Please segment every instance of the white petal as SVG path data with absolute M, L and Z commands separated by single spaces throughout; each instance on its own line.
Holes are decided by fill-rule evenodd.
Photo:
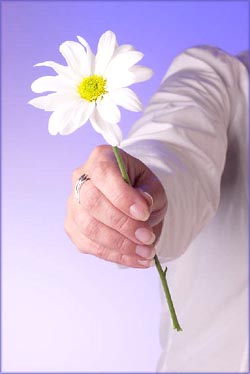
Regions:
M 115 103 L 120 106 L 126 109 L 131 111 L 138 112 L 142 110 L 143 108 L 141 101 L 135 93 L 135 92 L 128 88 L 121 88 L 116 90 L 115 90 L 110 93 L 110 96 Z
M 116 105 L 109 96 L 107 93 L 98 103 L 97 106 L 97 111 L 98 109 L 100 115 L 103 119 L 104 121 L 112 123 L 117 123 L 120 121 L 121 115 L 119 108 Z
M 78 39 L 81 44 L 85 47 L 87 52 L 87 56 L 91 72 L 90 74 L 93 74 L 94 72 L 95 56 L 92 51 L 89 45 L 85 39 L 80 36 L 77 36 Z
M 112 74 L 107 81 L 107 91 L 110 92 L 113 90 L 118 89 L 116 88 L 126 87 L 134 83 L 135 83 L 135 81 L 134 74 L 133 74 L 129 71 L 127 71 L 122 74 L 118 72 L 119 73 Z
M 119 46 L 115 51 L 114 57 L 119 54 L 126 52 L 135 50 L 133 46 L 128 44 L 124 44 L 124 45 Z
M 53 93 L 48 95 L 35 98 L 29 101 L 29 105 L 30 104 L 37 108 L 42 109 L 46 111 L 53 111 L 57 110 L 61 108 L 62 109 L 66 106 L 78 101 L 81 100 L 77 94 L 74 95 L 70 94 L 63 94 Z
M 35 98 L 29 101 L 28 104 L 29 104 L 39 109 L 47 110 L 44 108 L 46 108 L 48 100 L 47 98 L 49 95 L 45 96 L 43 96 Z M 51 95 L 53 95 L 52 93 Z
M 145 81 L 151 78 L 153 74 L 153 70 L 149 68 L 143 66 L 137 65 L 135 65 L 129 69 L 130 71 L 134 76 L 134 83 L 141 82 Z
M 52 135 L 56 135 L 60 130 L 60 128 L 64 127 L 69 121 L 71 117 L 72 113 L 72 108 L 66 108 L 68 109 L 54 111 L 51 115 L 49 119 L 48 128 L 50 134 Z
M 81 77 L 83 76 L 87 76 L 91 74 L 91 70 L 88 58 L 84 48 L 80 43 L 71 41 L 67 41 L 61 44 L 59 49 L 73 73 L 77 76 Z
M 135 51 L 129 51 L 117 55 L 111 60 L 105 72 L 105 78 L 109 79 L 112 74 L 116 74 L 118 73 L 122 74 L 143 58 L 143 54 L 141 52 Z
M 102 75 L 113 55 L 116 48 L 116 38 L 115 34 L 111 31 L 107 31 L 100 37 L 98 45 L 96 57 L 95 62 L 95 74 L 99 74 Z
M 122 133 L 120 127 L 116 124 L 112 124 L 105 121 L 101 118 L 97 110 L 94 110 L 94 111 L 91 117 L 90 116 L 90 121 L 93 127 L 97 132 L 102 134 L 107 143 L 113 146 L 117 146 L 121 143 L 122 137 Z
M 44 62 L 35 64 L 34 66 L 36 67 L 39 66 L 51 67 L 57 74 L 60 74 L 68 77 L 72 77 L 71 76 L 70 72 L 67 66 L 64 66 L 55 62 L 51 61 L 46 61 Z
M 93 111 L 95 106 L 95 103 L 91 103 L 87 101 L 83 100 L 81 100 L 76 107 L 75 107 L 69 122 L 63 127 L 60 128 L 59 133 L 62 135 L 68 135 L 72 133 L 82 126 L 87 122 Z
M 38 93 L 53 91 L 55 92 L 59 90 L 68 90 L 73 88 L 70 86 L 71 82 L 66 79 L 61 78 L 63 77 L 56 75 L 58 76 L 47 76 L 41 77 L 37 79 L 32 83 L 31 88 L 33 92 Z

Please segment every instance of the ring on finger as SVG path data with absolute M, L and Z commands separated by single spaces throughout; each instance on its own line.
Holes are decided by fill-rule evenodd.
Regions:
M 86 174 L 84 172 L 84 174 L 80 176 L 80 177 L 77 181 L 75 187 L 75 196 L 79 204 L 80 204 L 80 193 L 81 187 L 86 181 L 90 180 L 90 177 Z

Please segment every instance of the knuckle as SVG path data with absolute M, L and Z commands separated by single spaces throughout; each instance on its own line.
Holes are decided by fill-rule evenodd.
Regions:
M 85 235 L 88 239 L 94 239 L 96 236 L 98 232 L 98 227 L 95 221 L 89 218 L 88 220 L 85 219 L 81 217 L 81 223 L 82 229 Z
M 111 225 L 118 231 L 122 233 L 126 232 L 128 227 L 130 227 L 131 223 L 130 221 L 131 221 L 130 217 L 127 216 L 123 214 L 119 215 L 118 214 L 114 214 L 110 216 Z
M 123 262 L 123 256 L 124 256 L 123 254 L 118 252 L 118 253 L 115 254 L 114 261 L 115 262 L 118 264 L 123 264 L 124 260 Z
M 106 177 L 109 170 L 110 165 L 109 164 L 107 161 L 99 161 L 93 169 L 92 174 L 93 178 L 97 179 L 95 180 L 101 179 L 105 180 Z
M 123 191 L 115 191 L 112 197 L 112 201 L 114 205 L 119 207 L 120 205 L 121 207 L 121 202 L 123 202 L 127 200 L 126 197 L 126 195 L 124 195 Z
M 83 203 L 85 208 L 89 211 L 92 211 L 99 203 L 101 196 L 101 195 L 97 193 L 98 192 L 94 190 L 96 189 L 90 188 L 89 188 L 85 190 Z
M 114 245 L 117 250 L 122 254 L 129 254 L 127 253 L 131 252 L 131 248 L 130 241 L 126 238 L 123 236 L 119 235 L 115 241 L 114 240 Z
M 109 252 L 110 252 L 107 248 L 100 246 L 98 246 L 96 250 L 96 256 L 102 259 L 108 260 L 109 258 Z
M 79 212 L 75 214 L 75 221 L 77 226 L 83 229 L 84 229 L 86 222 L 85 214 L 81 212 Z
M 140 268 L 140 269 L 142 268 L 135 258 L 131 256 L 127 255 L 123 254 L 125 255 L 122 255 L 122 264 L 125 266 L 133 268 Z M 147 267 L 144 268 L 147 269 Z
M 114 251 L 109 251 L 107 254 L 107 255 L 106 259 L 111 262 L 119 264 L 121 264 L 122 260 L 122 254 L 117 251 L 116 251 L 112 250 Z
M 103 260 L 119 264 L 123 263 L 122 262 L 123 254 L 118 251 L 109 249 L 109 248 L 101 246 L 98 246 L 96 249 L 95 254 L 97 257 L 103 259 Z
M 88 239 L 86 236 L 87 235 L 81 235 L 78 239 L 76 245 L 79 251 L 84 254 L 88 254 L 93 255 L 95 251 L 96 245 L 93 241 Z
M 130 265 L 130 260 L 129 262 L 130 257 L 128 255 L 122 254 L 120 256 L 120 263 L 127 266 L 128 265 Z
M 134 261 L 133 257 L 130 256 L 122 253 L 118 251 L 107 249 L 109 248 L 103 247 L 98 247 L 96 250 L 95 255 L 100 258 L 106 261 L 112 262 L 118 264 L 131 267 L 138 267 Z
M 105 151 L 110 150 L 110 146 L 108 145 L 97 145 L 99 146 L 95 147 L 91 154 L 91 157 L 95 158 L 99 158 L 104 156 L 105 152 Z
M 74 243 L 79 252 L 85 254 L 91 254 L 93 251 L 93 246 L 90 245 L 90 241 L 89 241 L 83 236 L 79 237 L 75 237 Z
M 121 254 L 120 261 L 121 264 L 127 267 L 137 268 L 138 267 L 134 258 L 129 255 L 125 254 Z

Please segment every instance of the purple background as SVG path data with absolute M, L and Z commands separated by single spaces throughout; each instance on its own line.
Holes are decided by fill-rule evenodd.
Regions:
M 153 372 L 160 350 L 158 338 L 160 314 L 160 301 L 158 275 L 154 269 L 137 271 L 133 269 L 121 270 L 115 265 L 79 253 L 70 242 L 63 230 L 66 201 L 71 189 L 71 174 L 73 169 L 83 163 L 92 149 L 103 141 L 88 124 L 70 136 L 49 136 L 47 129 L 49 115 L 26 104 L 34 95 L 29 86 L 36 77 L 53 73 L 49 68 L 32 68 L 35 63 L 50 60 L 65 63 L 57 48 L 64 40 L 76 40 L 76 36 L 80 35 L 87 39 L 94 50 L 101 34 L 109 28 L 116 33 L 119 44 L 130 43 L 145 54 L 142 64 L 154 68 L 155 74 L 151 80 L 133 87 L 145 105 L 158 86 L 173 57 L 186 48 L 198 44 L 214 44 L 234 54 L 248 48 L 248 2 L 232 1 L 217 2 L 119 1 L 40 2 L 6 1 L 2 3 L 2 168 L 3 183 L 2 220 L 3 247 L 2 260 L 3 300 L 2 319 L 2 371 L 62 371 L 66 372 L 81 371 L 132 371 Z M 126 133 L 139 114 L 123 111 L 121 125 Z

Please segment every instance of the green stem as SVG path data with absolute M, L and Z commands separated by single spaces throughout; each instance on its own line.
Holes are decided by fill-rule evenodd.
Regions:
M 167 267 L 164 272 L 162 268 L 162 267 L 157 256 L 156 254 L 154 257 L 155 262 L 161 281 L 164 291 L 168 305 L 173 325 L 174 326 L 172 327 L 178 331 L 182 331 L 182 330 L 179 324 L 175 310 L 167 282 L 166 275 Z M 124 181 L 131 185 L 131 183 L 127 172 L 118 148 L 119 147 L 113 146 L 113 150 L 120 170 Z
M 162 267 L 156 254 L 154 258 L 154 259 L 162 284 L 167 301 L 173 324 L 173 328 L 177 330 L 178 331 L 182 331 L 182 329 L 179 324 L 175 310 L 171 296 L 168 285 L 166 277 L 167 266 L 165 269 L 165 271 L 163 271 Z
M 119 150 L 117 146 L 113 146 L 115 147 L 112 147 L 120 170 L 123 178 L 125 182 L 126 182 L 131 185 L 131 183 L 127 172 L 121 156 Z

